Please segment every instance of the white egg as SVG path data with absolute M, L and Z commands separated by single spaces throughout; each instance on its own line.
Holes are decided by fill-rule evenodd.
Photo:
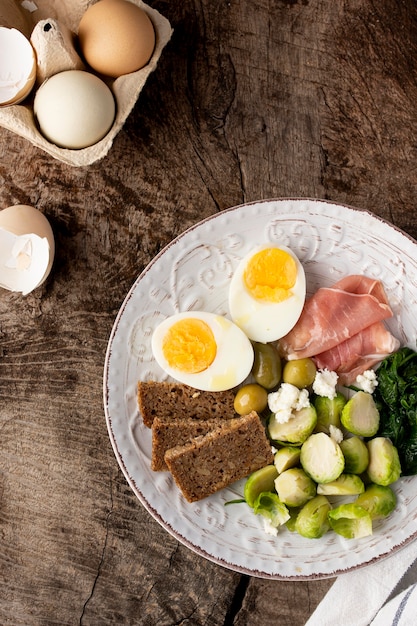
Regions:
M 42 135 L 51 142 L 62 147 L 72 149 L 80 149 L 93 145 L 99 141 L 108 133 L 115 119 L 116 107 L 113 95 L 109 87 L 97 76 L 89 72 L 80 70 L 67 70 L 56 74 L 46 80 L 37 91 L 34 100 L 34 114 Z
M 231 318 L 245 333 L 252 340 L 264 343 L 275 341 L 286 335 L 296 323 L 304 306 L 306 290 L 304 269 L 296 255 L 288 247 L 265 244 L 257 247 L 244 257 L 238 266 L 232 278 L 229 289 L 229 307 Z
M 225 317 L 211 313 L 198 311 L 192 311 L 173 315 L 162 322 L 155 330 L 152 337 L 152 350 L 156 361 L 167 374 L 179 382 L 203 391 L 223 391 L 235 387 L 247 378 L 252 368 L 254 356 L 252 345 L 247 337 L 238 327 Z

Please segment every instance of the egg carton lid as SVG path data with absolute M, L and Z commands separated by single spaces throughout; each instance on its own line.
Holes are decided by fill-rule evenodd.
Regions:
M 109 151 L 115 138 L 132 110 L 151 72 L 155 70 L 163 49 L 171 38 L 173 30 L 168 20 L 157 11 L 140 0 L 129 0 L 134 4 L 146 11 L 151 19 L 155 28 L 156 42 L 153 54 L 147 65 L 138 71 L 118 77 L 111 84 L 111 89 L 115 98 L 117 107 L 115 121 L 106 136 L 94 145 L 77 150 L 62 148 L 50 143 L 39 131 L 35 122 L 32 103 L 25 101 L 21 104 L 0 108 L 0 126 L 28 140 L 34 145 L 48 153 L 58 160 L 72 166 L 86 166 L 104 158 Z M 21 2 L 22 10 L 31 12 L 28 18 L 34 26 L 39 21 L 43 19 L 55 19 L 60 21 L 76 34 L 81 17 L 89 6 L 93 4 L 95 0 L 81 0 L 77 3 L 72 0 L 36 0 L 29 2 Z

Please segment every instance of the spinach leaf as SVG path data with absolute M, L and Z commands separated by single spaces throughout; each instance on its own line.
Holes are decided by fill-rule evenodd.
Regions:
M 388 437 L 396 447 L 400 458 L 403 475 L 417 474 L 417 352 L 405 347 L 384 359 L 378 369 L 378 385 L 374 392 L 374 398 L 380 413 L 380 423 L 378 435 Z

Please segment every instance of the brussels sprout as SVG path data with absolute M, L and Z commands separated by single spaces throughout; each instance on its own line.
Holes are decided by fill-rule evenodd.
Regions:
M 290 518 L 289 512 L 286 506 L 280 501 L 278 496 L 276 493 L 266 492 L 261 492 L 255 500 L 253 509 L 255 513 L 261 515 L 266 518 L 272 527 L 276 528 L 286 523 Z
M 287 422 L 279 423 L 274 413 L 270 416 L 267 427 L 269 436 L 273 441 L 288 443 L 300 444 L 306 440 L 308 436 L 312 433 L 315 427 L 317 419 L 316 411 L 313 405 L 310 404 L 309 406 L 293 412 L 291 417 Z
M 333 399 L 323 396 L 317 396 L 314 401 L 314 405 L 317 413 L 317 420 L 316 431 L 323 432 L 329 434 L 331 425 L 341 429 L 341 423 L 340 419 L 341 413 L 347 401 L 346 397 L 341 392 L 337 392 L 335 397 Z
M 323 484 L 319 484 L 317 487 L 317 494 L 329 496 L 332 495 L 356 495 L 364 493 L 365 488 L 364 484 L 360 477 L 354 474 L 346 474 L 342 473 L 338 478 L 333 481 Z
M 298 515 L 295 522 L 295 530 L 302 536 L 308 538 L 320 538 L 329 530 L 330 526 L 328 514 L 331 509 L 331 505 L 328 500 L 324 495 L 317 495 L 303 506 Z
M 388 438 L 382 437 L 377 437 L 368 441 L 367 444 L 369 455 L 369 463 L 367 469 L 367 473 L 370 481 L 379 485 L 386 486 L 398 480 L 401 474 L 401 467 L 398 452 L 396 448 Z
M 311 386 L 314 381 L 317 370 L 316 366 L 313 360 L 309 358 L 303 358 L 286 362 L 283 369 L 282 376 L 283 381 L 291 384 L 301 389 Z
M 248 505 L 253 508 L 255 501 L 261 492 L 274 491 L 274 481 L 278 474 L 277 470 L 274 465 L 268 465 L 252 473 L 247 480 L 244 487 L 244 498 Z
M 328 512 L 328 517 L 331 528 L 338 534 L 348 539 L 352 538 L 356 539 L 372 535 L 372 522 L 371 515 L 362 507 L 354 503 L 340 505 Z
M 252 369 L 252 374 L 256 382 L 263 387 L 268 390 L 275 388 L 280 383 L 282 370 L 281 359 L 276 348 L 270 344 L 265 344 L 257 342 L 253 342 L 254 354 L 254 361 Z
M 354 435 L 366 437 L 372 437 L 377 433 L 379 425 L 379 412 L 373 397 L 370 393 L 363 391 L 357 391 L 347 402 L 343 408 L 341 415 L 341 424 Z
M 371 516 L 372 520 L 386 517 L 395 509 L 397 500 L 394 491 L 388 486 L 386 486 L 371 484 L 365 490 L 355 501 L 356 504 L 368 511 Z
M 301 448 L 300 463 L 307 474 L 317 483 L 325 483 L 333 481 L 343 472 L 345 463 L 343 454 L 339 444 L 334 441 L 331 437 L 324 433 L 314 433 L 304 442 Z
M 281 502 L 290 507 L 298 507 L 303 505 L 309 500 L 313 498 L 316 494 L 316 485 L 312 479 L 305 473 L 303 468 L 291 468 L 278 475 L 274 482 L 276 491 Z
M 240 415 L 246 415 L 253 411 L 261 414 L 267 406 L 268 395 L 266 389 L 255 383 L 248 383 L 250 384 L 243 385 L 237 392 L 234 399 L 234 410 Z
M 285 524 L 286 528 L 291 532 L 295 532 L 296 530 L 295 526 L 298 514 L 299 514 L 300 508 L 296 507 L 291 507 L 288 509 L 290 517 Z
M 281 448 L 275 453 L 274 458 L 274 464 L 278 472 L 281 473 L 286 470 L 295 466 L 299 463 L 300 455 L 300 448 L 293 446 L 286 446 Z
M 345 460 L 345 472 L 349 474 L 362 474 L 366 469 L 369 462 L 369 454 L 368 449 L 364 441 L 357 436 L 353 436 L 343 440 L 340 444 Z

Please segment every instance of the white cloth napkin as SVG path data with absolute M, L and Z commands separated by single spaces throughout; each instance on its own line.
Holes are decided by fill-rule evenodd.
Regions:
M 399 594 L 387 603 L 378 613 L 376 617 L 372 622 L 371 626 L 415 626 L 417 619 L 417 582 Z
M 417 541 L 413 541 L 390 557 L 381 560 L 374 564 L 338 576 L 335 582 L 305 625 L 308 626 L 333 626 L 338 623 L 347 626 L 389 626 L 394 625 L 399 626 L 417 625 L 417 585 L 412 585 L 385 604 L 387 600 L 405 574 L 417 558 Z

